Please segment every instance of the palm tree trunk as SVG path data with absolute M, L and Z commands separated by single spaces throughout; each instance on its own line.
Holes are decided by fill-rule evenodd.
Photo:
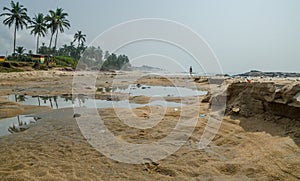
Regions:
M 39 34 L 37 37 L 37 43 L 36 54 L 38 54 L 39 44 Z
M 16 36 L 17 26 L 15 24 L 14 37 L 14 42 L 13 53 L 15 53 L 16 47 Z
M 55 41 L 54 49 L 56 49 L 57 42 L 58 34 L 58 29 L 57 29 Z
M 51 33 L 51 36 L 49 45 L 49 49 L 51 49 L 52 41 L 54 33 Z

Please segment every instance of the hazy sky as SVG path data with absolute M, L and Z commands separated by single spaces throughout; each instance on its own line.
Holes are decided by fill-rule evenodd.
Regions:
M 31 17 L 37 12 L 47 13 L 49 9 L 54 9 L 61 6 L 68 13 L 72 28 L 59 37 L 59 45 L 69 43 L 73 38 L 74 33 L 78 30 L 82 30 L 87 36 L 87 43 L 92 42 L 100 34 L 111 27 L 120 23 L 134 19 L 147 18 L 161 18 L 178 22 L 183 24 L 191 28 L 206 40 L 217 56 L 224 72 L 244 72 L 253 69 L 268 71 L 292 71 L 300 72 L 300 0 L 195 0 L 191 1 L 175 0 L 166 0 L 162 1 L 154 0 L 134 0 L 120 1 L 112 0 L 107 1 L 97 0 L 53 0 L 49 1 L 41 0 L 22 0 L 21 4 L 28 8 L 28 13 Z M 6 52 L 11 53 L 13 41 L 12 36 L 12 30 L 0 23 L 0 55 L 5 55 Z M 130 46 L 119 52 L 128 54 L 130 58 L 136 58 L 133 52 L 139 52 L 141 56 L 148 54 L 157 54 L 162 55 L 164 51 L 157 52 L 153 50 L 161 45 L 154 44 L 150 45 L 146 43 L 143 45 L 138 45 L 133 48 Z M 17 45 L 26 47 L 26 49 L 35 51 L 35 38 L 29 35 L 28 29 L 18 32 Z M 169 52 L 165 57 L 161 56 L 150 56 L 146 61 L 157 64 L 157 60 L 161 58 L 160 62 L 167 61 L 171 49 L 165 48 L 165 52 Z M 10 1 L 0 0 L 1 14 L 3 6 L 9 6 Z M 174 50 L 175 59 L 183 59 L 183 56 Z M 40 41 L 49 44 L 49 36 Z M 187 67 L 189 62 L 181 66 Z M 146 53 L 145 48 L 150 50 Z M 1 22 L 5 19 L 1 17 Z

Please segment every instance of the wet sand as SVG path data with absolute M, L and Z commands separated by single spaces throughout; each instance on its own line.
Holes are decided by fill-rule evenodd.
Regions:
M 282 124 L 278 124 L 264 119 L 260 116 L 247 118 L 237 115 L 226 115 L 222 122 L 221 127 L 213 141 L 204 149 L 198 149 L 198 143 L 208 122 L 208 114 L 210 113 L 209 102 L 201 102 L 205 96 L 187 98 L 188 102 L 184 109 L 184 114 L 180 115 L 181 110 L 171 108 L 160 110 L 162 107 L 144 107 L 131 110 L 125 109 L 97 109 L 107 128 L 114 134 L 117 139 L 131 143 L 145 144 L 157 141 L 168 135 L 176 125 L 179 119 L 189 120 L 196 111 L 207 116 L 199 117 L 195 128 L 188 140 L 178 151 L 163 159 L 155 162 L 147 161 L 141 164 L 128 164 L 112 160 L 96 150 L 81 133 L 76 120 L 73 116 L 74 112 L 73 108 L 67 108 L 55 110 L 49 110 L 32 106 L 27 108 L 13 103 L 9 103 L 5 100 L 0 100 L 4 111 L 0 111 L 4 117 L 20 114 L 20 110 L 24 113 L 31 113 L 41 118 L 37 123 L 33 125 L 26 131 L 0 137 L 0 180 L 158 180 L 284 180 L 300 180 L 300 150 L 294 139 L 287 134 Z M 56 71 L 40 71 L 38 72 L 29 72 L 1 74 L 1 83 L 0 95 L 14 94 L 41 95 L 54 95 L 71 94 L 72 72 Z M 149 129 L 140 129 L 129 127 L 115 114 L 121 112 L 123 119 L 132 120 L 132 115 L 126 112 L 132 112 L 138 119 L 145 120 L 161 116 L 160 113 L 164 113 L 164 119 L 155 126 Z M 116 73 L 101 73 L 95 87 L 83 87 L 85 93 L 95 93 L 96 87 L 109 87 Z M 171 85 L 170 81 L 159 77 L 145 78 L 135 82 L 150 85 Z M 138 74 L 134 73 L 126 73 L 120 72 L 125 81 L 120 80 L 117 84 L 126 86 L 126 81 Z M 184 86 L 189 81 L 194 81 L 186 77 L 168 78 L 176 81 L 176 85 Z M 91 121 L 95 116 L 89 113 L 89 109 L 81 112 L 81 117 Z M 196 87 L 201 90 L 209 90 L 209 85 L 205 83 L 197 83 Z M 142 98 L 131 99 L 136 102 L 148 103 Z M 105 94 L 96 91 L 98 97 L 107 98 Z M 10 104 L 14 104 L 15 112 L 8 108 Z M 83 72 L 82 76 L 90 76 Z

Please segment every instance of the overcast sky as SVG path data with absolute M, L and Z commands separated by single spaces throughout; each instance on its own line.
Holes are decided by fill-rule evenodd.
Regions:
M 300 72 L 300 0 L 190 0 L 192 1 L 174 0 L 136 0 L 120 1 L 112 0 L 107 1 L 97 0 L 53 0 L 49 1 L 43 0 L 21 0 L 21 4 L 28 8 L 28 13 L 31 17 L 36 13 L 42 12 L 46 14 L 49 9 L 54 9 L 61 6 L 69 15 L 69 19 L 71 23 L 71 28 L 59 36 L 59 46 L 71 42 L 74 34 L 78 30 L 82 30 L 87 36 L 87 44 L 91 43 L 99 35 L 108 29 L 120 23 L 134 19 L 149 18 L 160 18 L 174 21 L 185 25 L 189 27 L 202 37 L 210 46 L 219 60 L 221 67 L 225 73 L 230 73 L 243 72 L 255 69 L 266 71 L 279 71 Z M 156 63 L 167 61 L 169 53 L 164 56 L 163 51 L 157 52 L 154 47 L 166 46 L 146 43 L 144 45 L 128 46 L 118 52 L 121 53 L 126 53 L 131 59 L 148 54 L 154 54 L 154 56 L 145 57 L 144 62 Z M 12 51 L 13 40 L 12 30 L 0 23 L 0 55 L 4 55 Z M 35 51 L 35 38 L 29 35 L 28 29 L 18 32 L 17 46 L 24 46 L 27 50 L 31 50 Z M 165 51 L 170 53 L 170 49 L 174 51 L 175 59 L 183 59 L 183 56 L 178 53 L 175 49 L 171 47 Z M 1 14 L 3 6 L 9 6 L 10 1 L 0 0 Z M 41 42 L 49 43 L 49 35 L 45 38 L 41 39 Z M 188 67 L 189 63 L 182 64 L 183 67 Z M 1 17 L 1 22 L 5 19 Z M 149 49 L 148 53 L 144 49 Z

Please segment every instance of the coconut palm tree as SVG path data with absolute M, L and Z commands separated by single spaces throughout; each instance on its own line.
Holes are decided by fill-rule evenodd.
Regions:
M 63 9 L 61 8 L 57 8 L 56 11 L 51 10 L 49 11 L 49 15 L 47 16 L 46 17 L 47 22 L 49 22 L 48 27 L 51 31 L 51 37 L 49 46 L 51 49 L 52 40 L 55 33 L 56 33 L 54 48 L 55 50 L 57 44 L 58 34 L 59 32 L 63 33 L 65 28 L 69 29 L 70 27 L 70 23 L 68 19 L 65 18 L 68 16 L 68 13 L 63 12 Z
M 37 36 L 37 44 L 36 53 L 38 53 L 39 45 L 39 39 L 40 37 L 44 37 L 45 36 L 47 32 L 47 28 L 46 25 L 47 27 L 46 21 L 43 14 L 41 13 L 40 13 L 36 15 L 35 16 L 31 22 L 32 25 L 27 28 L 33 29 L 31 30 L 31 34 L 35 34 L 33 35 Z
M 55 33 L 57 28 L 56 21 L 56 15 L 54 11 L 50 10 L 48 15 L 45 18 L 45 19 L 48 24 L 47 23 L 47 28 L 49 28 L 51 33 L 50 41 L 49 46 L 50 50 L 51 48 L 53 37 L 53 36 Z
M 59 30 L 62 34 L 64 32 L 64 28 L 65 28 L 69 29 L 70 27 L 70 23 L 68 19 L 65 18 L 68 16 L 68 13 L 64 13 L 62 8 L 58 8 L 56 11 L 57 21 L 57 29 L 56 33 L 55 44 L 54 48 L 56 48 L 58 36 L 58 34 Z
M 15 50 L 16 52 L 19 56 L 23 55 L 26 49 L 23 47 L 18 46 L 18 48 L 17 46 Z
M 86 35 L 81 33 L 83 32 L 81 31 L 77 31 L 74 36 L 74 41 L 73 42 L 77 41 L 78 43 L 77 49 L 78 47 L 79 49 L 80 44 L 84 44 L 86 41 Z
M 5 7 L 4 6 L 3 11 L 8 11 L 3 13 L 0 16 L 6 16 L 7 18 L 3 20 L 3 23 L 9 27 L 10 28 L 14 23 L 14 40 L 13 53 L 15 53 L 16 47 L 16 39 L 17 31 L 24 28 L 24 26 L 27 27 L 27 23 L 30 22 L 30 17 L 27 16 L 27 8 L 26 8 L 22 5 L 19 4 L 19 2 L 15 3 L 12 0 L 10 4 L 11 5 L 11 9 L 7 7 Z

